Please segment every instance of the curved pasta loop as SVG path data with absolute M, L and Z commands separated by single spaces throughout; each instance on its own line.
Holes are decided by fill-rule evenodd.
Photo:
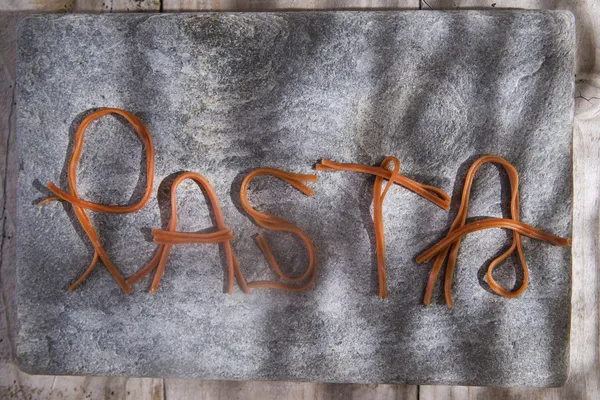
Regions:
M 328 160 L 323 160 L 316 165 L 316 169 L 322 171 L 348 171 L 365 173 L 377 176 L 375 180 L 373 193 L 374 213 L 374 222 L 376 241 L 376 250 L 378 273 L 379 296 L 382 298 L 387 298 L 384 225 L 382 208 L 384 199 L 392 184 L 398 184 L 408 189 L 432 202 L 445 210 L 449 210 L 450 199 L 449 195 L 442 190 L 438 188 L 416 182 L 399 173 L 400 169 L 400 162 L 398 158 L 390 156 L 385 158 L 379 167 L 375 167 L 358 164 L 338 163 Z M 388 181 L 382 193 L 382 187 L 384 178 Z M 393 170 L 388 168 L 393 163 Z
M 248 200 L 248 186 L 253 179 L 262 175 L 268 175 L 276 177 L 286 182 L 308 196 L 314 196 L 314 191 L 301 182 L 317 182 L 317 175 L 297 174 L 270 168 L 259 168 L 249 173 L 244 179 L 241 186 L 240 195 L 241 204 L 244 210 L 252 217 L 256 224 L 266 229 L 296 233 L 302 240 L 309 255 L 309 264 L 306 270 L 301 276 L 291 277 L 285 274 L 280 268 L 266 240 L 259 234 L 256 239 L 259 247 L 276 274 L 282 279 L 292 284 L 269 281 L 256 281 L 247 283 L 249 288 L 269 288 L 296 292 L 306 290 L 313 285 L 317 275 L 315 251 L 311 240 L 305 232 L 293 224 L 280 218 L 259 212 L 251 207 Z M 293 284 L 307 280 L 305 284 L 299 286 Z
M 423 304 L 430 305 L 433 291 L 439 273 L 444 262 L 447 257 L 447 262 L 444 286 L 445 298 L 448 306 L 452 307 L 453 303 L 451 291 L 453 274 L 462 237 L 470 233 L 486 229 L 499 228 L 509 229 L 513 231 L 513 240 L 509 249 L 490 263 L 486 275 L 490 288 L 496 293 L 505 297 L 517 297 L 525 291 L 528 283 L 529 273 L 524 254 L 522 244 L 521 235 L 544 241 L 557 246 L 570 246 L 571 240 L 567 238 L 563 238 L 544 232 L 519 221 L 518 174 L 514 166 L 501 157 L 493 155 L 486 155 L 475 161 L 468 171 L 462 193 L 462 198 L 458 213 L 445 238 L 418 256 L 416 260 L 418 263 L 427 262 L 437 254 L 428 281 Z M 480 167 L 487 163 L 493 163 L 501 165 L 508 175 L 511 188 L 510 211 L 510 219 L 500 218 L 491 218 L 466 224 L 470 194 L 473 181 L 475 174 Z M 523 270 L 523 282 L 520 287 L 513 291 L 509 291 L 498 284 L 492 276 L 493 269 L 516 251 Z
M 89 238 L 94 250 L 93 260 L 82 276 L 70 286 L 68 290 L 73 290 L 86 279 L 98 261 L 102 262 L 125 293 L 130 294 L 132 289 L 112 262 L 102 246 L 97 233 L 86 211 L 89 210 L 112 214 L 122 214 L 135 212 L 144 207 L 148 201 L 152 192 L 154 171 L 154 148 L 151 135 L 141 120 L 131 113 L 124 110 L 113 108 L 105 108 L 94 112 L 83 119 L 77 129 L 75 134 L 72 153 L 68 165 L 68 178 L 69 192 L 64 191 L 51 182 L 48 183 L 48 189 L 56 196 L 40 201 L 37 205 L 42 205 L 51 201 L 62 200 L 70 203 L 79 222 Z M 88 126 L 95 120 L 109 114 L 116 114 L 122 116 L 132 125 L 142 141 L 146 152 L 146 161 L 147 179 L 145 192 L 141 200 L 135 204 L 127 205 L 106 205 L 87 201 L 80 198 L 77 191 L 77 182 L 76 177 L 78 163 L 81 155 L 85 133 Z
M 156 272 L 150 290 L 151 294 L 156 292 L 164 271 L 172 245 L 183 244 L 223 243 L 228 265 L 228 294 L 232 293 L 233 289 L 234 273 L 239 285 L 246 294 L 250 292 L 233 251 L 230 241 L 234 239 L 233 233 L 225 224 L 220 205 L 214 189 L 206 177 L 194 172 L 184 172 L 175 179 L 171 187 L 170 197 L 171 207 L 171 216 L 166 230 L 153 229 L 152 233 L 155 243 L 159 244 L 158 250 L 148 264 L 126 281 L 131 285 L 139 281 L 156 268 Z M 191 179 L 204 188 L 207 193 L 216 221 L 217 231 L 210 233 L 199 233 L 177 232 L 177 211 L 176 190 L 180 183 L 187 179 Z

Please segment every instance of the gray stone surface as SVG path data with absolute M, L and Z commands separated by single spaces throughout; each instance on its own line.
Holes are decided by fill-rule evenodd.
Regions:
M 567 377 L 570 313 L 571 251 L 524 238 L 523 242 L 532 277 L 527 293 L 514 300 L 493 295 L 482 279 L 487 262 L 509 244 L 509 234 L 499 230 L 476 233 L 464 239 L 454 282 L 454 309 L 444 306 L 439 284 L 432 307 L 421 304 L 430 265 L 416 265 L 415 256 L 443 236 L 454 216 L 466 169 L 479 154 L 494 153 L 504 156 L 520 170 L 522 221 L 565 237 L 571 232 L 571 137 L 574 43 L 573 15 L 563 12 L 370 12 L 162 15 L 47 16 L 24 19 L 18 35 L 17 123 L 20 164 L 18 212 L 18 356 L 20 367 L 30 373 L 122 375 L 207 378 L 489 385 L 560 385 Z M 110 254 L 125 276 L 133 273 L 154 254 L 148 230 L 166 224 L 168 205 L 161 181 L 179 170 L 200 171 L 212 181 L 221 200 L 225 219 L 236 235 L 234 249 L 248 280 L 273 277 L 252 236 L 263 231 L 287 271 L 301 272 L 307 260 L 295 237 L 261 230 L 240 211 L 238 189 L 244 174 L 255 167 L 273 167 L 308 173 L 321 157 L 347 162 L 378 163 L 385 154 L 399 156 L 405 175 L 453 193 L 454 202 L 450 214 L 399 186 L 390 191 L 384 205 L 386 232 L 389 300 L 378 300 L 371 214 L 371 177 L 345 172 L 319 173 L 315 198 L 306 197 L 274 179 L 264 178 L 251 186 L 251 202 L 260 209 L 294 221 L 311 236 L 317 248 L 318 276 L 314 289 L 298 294 L 256 290 L 252 295 L 224 295 L 224 270 L 218 245 L 185 245 L 173 249 L 158 294 L 148 294 L 149 278 L 139 283 L 131 296 L 124 295 L 101 264 L 78 291 L 68 293 L 67 286 L 86 269 L 92 253 L 69 208 L 55 202 L 39 209 L 34 203 L 48 194 L 41 186 L 50 179 L 66 187 L 65 167 L 75 126 L 87 112 L 100 107 L 121 107 L 144 119 L 156 139 L 155 195 L 142 211 L 128 215 L 91 214 Z M 90 126 L 79 171 L 81 197 L 114 204 L 138 198 L 144 183 L 142 143 L 121 120 L 108 116 Z M 474 186 L 470 216 L 498 216 L 506 213 L 507 181 L 496 167 L 483 167 Z M 184 183 L 178 191 L 180 230 L 196 231 L 211 226 L 210 214 L 196 185 Z M 497 272 L 498 280 L 509 286 L 515 280 L 514 260 Z

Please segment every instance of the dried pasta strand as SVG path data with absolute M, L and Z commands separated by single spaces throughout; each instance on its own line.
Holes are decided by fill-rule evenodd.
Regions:
M 132 289 L 112 262 L 101 244 L 100 240 L 86 211 L 89 210 L 112 214 L 123 214 L 138 211 L 146 205 L 152 193 L 154 170 L 154 147 L 151 135 L 143 122 L 130 112 L 114 108 L 105 108 L 94 112 L 83 119 L 76 131 L 73 144 L 73 148 L 68 167 L 68 178 L 69 192 L 64 191 L 51 182 L 48 183 L 48 188 L 56 196 L 40 201 L 37 205 L 42 205 L 52 201 L 61 200 L 70 203 L 78 220 L 94 248 L 94 257 L 90 265 L 81 277 L 68 288 L 73 291 L 92 271 L 98 260 L 102 261 L 122 290 L 127 294 L 131 293 Z M 77 191 L 77 182 L 76 177 L 78 163 L 81 155 L 86 129 L 93 121 L 108 114 L 116 114 L 122 116 L 132 125 L 142 141 L 146 152 L 146 161 L 147 179 L 145 192 L 141 200 L 137 203 L 123 206 L 117 205 L 106 205 L 87 201 L 80 198 Z
M 156 268 L 156 272 L 150 288 L 151 293 L 156 292 L 164 272 L 169 253 L 173 245 L 184 244 L 219 243 L 223 244 L 228 264 L 228 294 L 232 294 L 234 274 L 243 292 L 250 293 L 249 289 L 235 257 L 230 241 L 234 239 L 231 229 L 226 227 L 220 205 L 215 191 L 207 178 L 195 172 L 184 172 L 177 177 L 172 184 L 170 196 L 171 204 L 171 216 L 166 230 L 153 229 L 152 233 L 155 243 L 159 244 L 158 250 L 147 265 L 127 280 L 130 285 L 136 283 Z M 190 179 L 198 183 L 207 193 L 211 207 L 215 216 L 217 231 L 210 233 L 199 233 L 177 232 L 177 211 L 176 190 L 180 183 L 186 179 Z
M 522 246 L 521 235 L 544 241 L 557 246 L 570 246 L 571 240 L 567 238 L 563 238 L 544 232 L 519 221 L 518 174 L 514 166 L 501 157 L 493 155 L 486 155 L 475 161 L 468 171 L 462 193 L 462 198 L 458 213 L 446 237 L 417 257 L 416 261 L 420 263 L 428 261 L 437 254 L 433 267 L 428 280 L 423 304 L 430 304 L 436 280 L 446 258 L 447 262 L 444 284 L 445 299 L 449 307 L 453 306 L 451 290 L 453 274 L 462 237 L 473 232 L 486 229 L 499 228 L 509 229 L 513 231 L 513 240 L 509 249 L 490 263 L 486 275 L 490 288 L 496 293 L 505 297 L 517 297 L 525 291 L 528 283 L 529 273 Z M 467 212 L 471 189 L 475 174 L 480 167 L 488 162 L 498 164 L 504 168 L 508 175 L 511 188 L 510 213 L 511 219 L 499 218 L 492 218 L 466 224 Z M 516 251 L 517 252 L 524 276 L 522 285 L 514 291 L 510 291 L 497 284 L 492 275 L 493 269 Z
M 259 212 L 251 207 L 248 200 L 248 187 L 251 181 L 258 176 L 267 175 L 276 177 L 286 182 L 308 196 L 314 196 L 314 191 L 301 182 L 314 182 L 318 179 L 316 175 L 296 174 L 272 168 L 259 168 L 249 173 L 244 179 L 241 186 L 240 195 L 241 204 L 245 211 L 252 217 L 256 224 L 266 229 L 296 233 L 302 240 L 309 255 L 309 264 L 306 270 L 301 276 L 291 277 L 285 274 L 280 268 L 267 242 L 261 234 L 257 236 L 257 243 L 271 267 L 279 277 L 288 283 L 268 281 L 256 281 L 247 283 L 249 288 L 268 288 L 296 292 L 307 290 L 313 285 L 317 274 L 315 250 L 313 245 L 307 234 L 298 227 L 280 218 Z M 293 284 L 307 280 L 304 284 L 298 286 Z
M 393 182 L 402 186 L 425 198 L 444 210 L 448 210 L 450 205 L 450 197 L 447 193 L 440 189 L 432 186 L 422 184 L 410 179 L 402 174 L 398 173 Z M 316 169 L 322 171 L 345 171 L 365 173 L 381 177 L 389 180 L 393 171 L 380 167 L 375 167 L 359 164 L 339 163 L 323 159 L 320 163 L 316 164 Z
M 386 268 L 385 259 L 385 241 L 383 215 L 383 202 L 386 195 L 399 173 L 400 167 L 400 161 L 395 157 L 391 156 L 384 159 L 380 167 L 387 170 L 390 164 L 393 163 L 394 167 L 383 192 L 381 192 L 383 181 L 382 176 L 376 176 L 375 180 L 373 193 L 374 213 L 374 223 L 376 239 L 376 253 L 378 269 L 379 297 L 383 298 L 387 298 Z
M 230 241 L 234 239 L 234 235 L 230 229 L 225 229 L 212 233 L 191 233 L 173 232 L 153 229 L 152 232 L 154 238 L 154 242 L 158 244 L 176 244 L 211 243 Z
M 86 270 L 76 282 L 69 286 L 69 290 L 71 291 L 73 290 L 83 282 L 91 272 L 95 266 L 99 258 L 98 253 L 97 251 L 94 251 L 94 255 L 92 260 L 89 266 Z
M 373 193 L 374 215 L 374 224 L 376 240 L 376 250 L 378 274 L 379 297 L 386 298 L 387 294 L 384 226 L 382 209 L 384 199 L 392 184 L 396 183 L 408 189 L 432 202 L 445 210 L 449 210 L 450 196 L 442 190 L 438 188 L 416 182 L 399 173 L 400 167 L 400 162 L 396 157 L 390 156 L 385 158 L 379 167 L 375 167 L 358 164 L 339 163 L 328 160 L 323 160 L 316 165 L 316 169 L 322 171 L 350 171 L 370 174 L 376 176 L 375 180 Z M 384 178 L 388 180 L 382 194 L 382 187 Z M 388 170 L 391 163 L 394 166 L 392 170 Z

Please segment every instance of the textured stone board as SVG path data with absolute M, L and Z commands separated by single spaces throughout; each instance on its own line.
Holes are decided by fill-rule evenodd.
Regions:
M 319 158 L 374 164 L 385 155 L 398 155 L 406 176 L 446 189 L 457 202 L 468 165 L 480 154 L 493 153 L 504 156 L 520 170 L 522 221 L 565 237 L 571 233 L 571 137 L 574 41 L 574 22 L 571 13 L 510 11 L 468 12 L 355 12 L 165 15 L 48 16 L 24 19 L 18 35 L 17 129 L 20 155 L 18 215 L 18 355 L 21 368 L 32 373 L 126 375 L 228 379 L 307 380 L 333 382 L 391 382 L 485 385 L 560 385 L 567 376 L 570 311 L 571 251 L 523 238 L 532 278 L 527 293 L 514 300 L 493 295 L 481 279 L 488 261 L 509 244 L 507 233 L 497 230 L 473 234 L 463 241 L 454 283 L 455 308 L 447 309 L 439 295 L 429 309 L 420 304 L 431 265 L 416 265 L 414 256 L 443 236 L 456 211 L 456 202 L 450 214 L 399 186 L 389 192 L 385 205 L 389 300 L 377 299 L 370 206 L 372 178 L 347 172 L 319 173 L 315 198 L 306 197 L 274 179 L 264 178 L 251 187 L 251 201 L 260 209 L 296 222 L 316 243 L 319 273 L 314 289 L 298 294 L 269 291 L 223 295 L 224 272 L 218 245 L 177 246 L 172 252 L 158 294 L 148 294 L 149 278 L 137 285 L 133 294 L 126 297 L 101 265 L 76 292 L 65 291 L 91 260 L 91 248 L 73 220 L 72 210 L 57 203 L 38 208 L 33 203 L 47 195 L 41 184 L 51 180 L 66 186 L 65 166 L 75 126 L 89 110 L 106 106 L 128 109 L 144 120 L 156 139 L 155 195 L 142 211 L 127 215 L 92 214 L 107 249 L 125 276 L 133 273 L 151 257 L 154 248 L 148 230 L 167 222 L 163 179 L 182 169 L 200 172 L 211 180 L 221 200 L 225 219 L 236 235 L 234 249 L 248 280 L 273 277 L 252 237 L 261 231 L 239 210 L 238 189 L 244 174 L 255 167 L 273 167 L 308 173 Z M 108 116 L 89 127 L 79 171 L 79 188 L 83 198 L 112 203 L 138 198 L 144 182 L 141 144 L 122 121 Z M 506 213 L 506 178 L 493 166 L 482 168 L 473 190 L 470 216 L 496 216 Z M 199 231 L 211 225 L 210 214 L 196 185 L 182 185 L 178 193 L 180 230 Z M 304 250 L 294 237 L 263 231 L 288 271 L 301 272 L 306 262 Z M 498 271 L 498 279 L 508 285 L 515 279 L 511 267 Z

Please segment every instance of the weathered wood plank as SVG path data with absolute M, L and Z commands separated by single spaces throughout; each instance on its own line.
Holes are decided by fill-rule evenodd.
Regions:
M 28 11 L 61 12 L 69 11 L 69 8 L 72 7 L 73 0 L 4 0 L 0 2 L 0 11 L 9 11 L 13 12 Z
M 0 3 L 0 11 L 23 12 L 27 11 L 36 12 L 126 12 L 131 11 L 135 12 L 150 11 L 160 11 L 161 0 L 57 0 L 2 0 Z
M 448 400 L 460 400 L 467 399 L 469 395 L 469 387 L 463 386 L 425 386 L 421 385 L 423 386 L 419 386 L 419 399 L 423 399 Z
M 165 379 L 165 391 L 167 399 L 213 399 L 217 400 L 252 399 L 268 400 L 273 399 L 318 400 L 349 399 L 359 400 L 378 399 L 385 400 L 389 399 L 402 400 L 417 399 L 417 386 L 389 385 L 366 385 L 332 384 L 301 383 L 285 382 L 256 382 L 208 381 Z
M 3 378 L 0 382 L 0 398 L 19 399 L 44 399 L 48 400 L 83 399 L 106 399 L 117 400 L 121 399 L 142 400 L 162 400 L 164 392 L 163 379 L 137 378 L 121 378 L 50 376 L 33 376 L 22 373 L 13 365 L 13 371 L 0 368 Z M 4 383 L 10 377 L 14 380 Z
M 410 8 L 414 9 L 418 8 L 419 0 L 348 0 L 346 1 L 334 0 L 251 0 L 242 2 L 235 0 L 162 0 L 163 11 L 188 11 L 211 10 L 261 11 L 288 9 L 290 10 L 297 9 L 336 9 L 359 8 Z
M 160 0 L 138 0 L 140 1 L 132 0 L 112 0 L 111 3 L 113 12 L 156 12 L 160 10 L 161 2 Z

